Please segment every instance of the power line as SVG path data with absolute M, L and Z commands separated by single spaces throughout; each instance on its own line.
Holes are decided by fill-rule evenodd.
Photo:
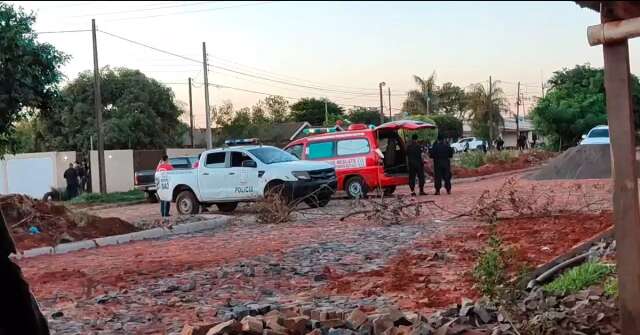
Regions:
M 220 1 L 202 1 L 198 2 L 192 2 L 179 4 L 175 5 L 151 7 L 143 7 L 136 9 L 118 11 L 102 13 L 82 14 L 84 15 L 69 16 L 69 18 L 83 18 L 88 17 L 103 16 L 121 14 L 132 13 L 146 11 L 162 9 L 181 7 L 186 7 L 190 6 L 207 4 L 219 2 Z
M 185 14 L 194 13 L 198 13 L 214 11 L 228 9 L 243 7 L 261 5 L 272 3 L 277 1 L 264 1 L 266 2 L 244 4 L 222 7 L 218 7 L 214 8 L 197 10 L 187 11 L 154 15 L 143 16 L 123 18 L 122 19 L 106 20 L 108 22 L 115 22 L 132 20 L 143 19 L 147 19 L 168 16 Z
M 345 94 L 366 96 L 364 95 L 374 96 L 377 94 L 371 93 L 364 94 L 360 92 L 356 92 L 340 90 L 307 85 L 280 80 L 236 70 L 224 66 L 214 65 L 209 65 L 209 68 L 216 69 L 216 68 L 221 70 L 237 74 L 262 80 L 279 83 L 291 86 L 295 86 L 314 90 Z M 118 35 L 101 30 L 97 30 L 100 32 L 119 39 L 159 52 L 200 64 L 202 62 L 193 58 L 192 58 L 154 47 L 144 43 L 135 41 Z
M 37 31 L 34 33 L 39 34 L 49 34 L 68 33 L 86 32 L 90 32 L 92 30 L 90 29 L 81 29 L 77 30 L 68 30 L 50 31 Z

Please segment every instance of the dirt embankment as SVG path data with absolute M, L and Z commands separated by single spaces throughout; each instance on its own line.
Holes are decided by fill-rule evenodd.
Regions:
M 540 164 L 546 161 L 553 156 L 553 153 L 544 151 L 531 151 L 529 152 L 521 153 L 517 158 L 511 161 L 504 161 L 493 163 L 488 163 L 477 168 L 472 169 L 459 166 L 452 166 L 452 173 L 454 177 L 461 178 L 466 178 L 484 176 L 499 173 L 529 168 Z
M 45 201 L 36 200 L 27 196 L 13 194 L 0 197 L 0 209 L 17 245 L 18 249 L 23 250 L 44 246 L 52 246 L 62 243 L 128 233 L 137 230 L 134 226 L 118 218 L 102 218 L 84 213 L 78 213 L 71 211 L 64 206 Z
M 392 259 L 384 269 L 380 270 L 345 275 L 330 282 L 328 289 L 331 294 L 347 294 L 355 297 L 385 295 L 397 299 L 398 304 L 403 308 L 431 311 L 435 309 L 447 307 L 460 301 L 461 297 L 476 298 L 480 296 L 474 286 L 473 269 L 488 236 L 489 230 L 487 225 L 480 224 L 476 227 L 457 229 L 450 233 L 415 244 L 410 250 Z M 525 265 L 531 268 L 536 268 L 563 254 L 573 247 L 603 231 L 612 225 L 612 213 L 601 214 L 584 214 L 534 218 L 520 218 L 500 220 L 497 225 L 497 231 L 511 257 L 509 270 L 515 273 Z
M 611 171 L 610 146 L 607 144 L 600 144 L 596 145 L 578 145 L 567 150 L 560 155 L 550 161 L 548 164 L 538 171 L 532 172 L 524 177 L 531 180 L 548 180 L 567 179 L 571 180 L 584 179 L 607 179 L 611 177 Z

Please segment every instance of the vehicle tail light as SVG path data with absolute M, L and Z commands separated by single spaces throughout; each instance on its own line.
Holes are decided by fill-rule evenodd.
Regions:
M 139 185 L 139 177 L 140 176 L 136 175 L 134 177 L 134 185 Z
M 193 168 L 195 169 L 199 167 L 199 161 L 195 161 L 192 166 L 192 168 Z

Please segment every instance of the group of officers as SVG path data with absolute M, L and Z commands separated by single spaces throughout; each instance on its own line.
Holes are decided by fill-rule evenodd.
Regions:
M 409 176 L 409 186 L 411 191 L 411 195 L 415 196 L 416 177 L 418 178 L 419 195 L 427 195 L 424 191 L 425 177 L 423 155 L 426 151 L 428 155 L 433 161 L 433 175 L 434 179 L 435 195 L 440 195 L 440 191 L 443 183 L 447 194 L 451 194 L 451 166 L 450 161 L 454 154 L 454 150 L 444 138 L 445 137 L 439 135 L 437 140 L 430 146 L 418 142 L 418 138 L 417 134 L 413 134 L 410 142 L 407 146 L 407 153 Z

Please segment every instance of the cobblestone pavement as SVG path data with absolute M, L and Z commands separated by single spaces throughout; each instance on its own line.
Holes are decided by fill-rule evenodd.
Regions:
M 349 307 L 365 304 L 382 306 L 394 303 L 394 297 L 383 294 L 363 297 L 327 293 L 323 288 L 334 279 L 357 273 L 369 273 L 382 270 L 390 259 L 412 249 L 418 241 L 421 246 L 433 236 L 441 236 L 458 229 L 475 229 L 477 222 L 467 221 L 449 222 L 427 218 L 400 225 L 379 225 L 356 218 L 340 222 L 339 217 L 350 210 L 351 201 L 335 200 L 325 209 L 303 211 L 292 224 L 262 225 L 255 223 L 252 204 L 241 206 L 236 213 L 237 220 L 217 230 L 150 241 L 144 241 L 65 254 L 24 259 L 19 262 L 49 320 L 54 334 L 135 334 L 178 333 L 185 322 L 227 317 L 243 304 L 284 304 L 294 301 L 306 301 L 310 304 Z M 467 211 L 483 191 L 499 187 L 505 180 L 501 177 L 457 185 L 452 195 L 427 196 L 423 199 L 433 199 L 448 212 L 431 213 L 442 218 Z M 535 184 L 552 189 L 562 189 L 576 182 L 554 182 Z M 134 208 L 108 210 L 123 213 L 157 206 L 144 204 Z M 602 181 L 585 181 L 580 184 L 597 183 Z

